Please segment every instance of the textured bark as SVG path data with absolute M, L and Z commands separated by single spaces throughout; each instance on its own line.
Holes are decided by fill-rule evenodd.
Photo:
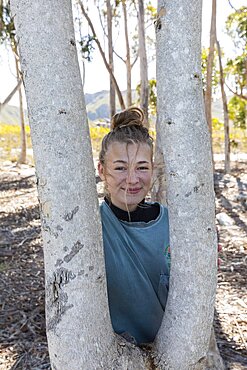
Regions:
M 210 39 L 210 44 L 208 57 L 207 64 L 206 88 L 205 95 L 205 105 L 206 117 L 208 125 L 211 134 L 212 136 L 212 114 L 211 116 L 212 107 L 211 109 L 212 103 L 212 73 L 214 60 L 214 56 L 216 39 L 216 0 L 212 0 L 212 13 L 211 18 Z
M 119 87 L 116 79 L 110 67 L 109 63 L 108 63 L 104 52 L 98 38 L 94 28 L 93 24 L 86 11 L 81 0 L 78 1 L 78 2 L 80 6 L 82 13 L 86 19 L 88 23 L 94 37 L 95 41 L 97 45 L 102 58 L 106 68 L 110 75 L 116 91 L 121 109 L 125 109 L 125 105 L 122 94 Z
M 224 82 L 225 82 L 222 63 L 221 54 L 221 50 L 220 46 L 219 41 L 216 41 L 217 45 L 219 62 L 220 72 L 220 82 L 222 99 L 223 103 L 224 121 L 224 139 L 225 145 L 224 149 L 225 155 L 225 166 L 224 164 L 225 173 L 230 173 L 230 146 L 229 125 L 229 119 L 228 108 L 227 99 L 224 87 Z
M 131 69 L 130 50 L 129 44 L 128 25 L 127 13 L 126 4 L 126 0 L 122 0 L 123 13 L 124 21 L 125 40 L 126 48 L 126 58 L 125 62 L 126 66 L 127 84 L 127 105 L 128 107 L 132 105 L 132 100 L 131 81 Z
M 148 75 L 147 58 L 146 49 L 145 34 L 145 30 L 144 5 L 143 0 L 138 0 L 138 20 L 139 42 L 139 48 L 140 70 L 140 106 L 143 110 L 145 115 L 146 126 L 148 127 L 148 102 L 149 92 Z
M 113 49 L 112 29 L 112 9 L 111 2 L 112 1 L 108 0 L 106 1 L 107 9 L 107 19 L 108 39 L 108 47 L 109 65 L 111 69 L 113 74 L 114 74 L 114 68 Z M 112 117 L 116 112 L 115 89 L 114 84 L 114 83 L 111 76 L 110 77 L 110 117 Z
M 213 171 L 210 146 L 210 139 L 204 112 L 204 105 L 202 93 L 201 70 L 201 16 L 202 0 L 196 0 L 182 0 L 169 1 L 159 0 L 158 5 L 158 15 L 156 23 L 157 43 L 157 108 L 158 114 L 157 131 L 164 159 L 167 177 L 167 202 L 169 211 L 172 265 L 171 263 L 170 292 L 163 322 L 160 330 L 156 339 L 156 348 L 160 355 L 156 355 L 157 364 L 172 369 L 204 369 L 206 365 L 206 358 L 212 324 L 216 285 L 217 259 L 217 242 L 215 224 L 215 214 L 213 180 Z

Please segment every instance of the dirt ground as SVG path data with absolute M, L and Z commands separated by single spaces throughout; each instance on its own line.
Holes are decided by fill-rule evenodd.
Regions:
M 24 165 L 18 167 L 10 162 L 5 162 L 0 169 L 0 305 L 0 370 L 28 369 L 33 370 L 50 369 L 45 330 L 43 257 L 41 234 L 34 168 Z M 221 256 L 223 260 L 218 276 L 218 284 L 215 317 L 215 323 L 217 342 L 227 369 L 247 369 L 247 232 L 247 163 L 232 163 L 232 175 L 224 175 L 222 169 L 222 163 L 218 162 L 216 167 L 215 180 L 217 219 L 219 234 L 219 241 L 222 246 L 222 252 Z

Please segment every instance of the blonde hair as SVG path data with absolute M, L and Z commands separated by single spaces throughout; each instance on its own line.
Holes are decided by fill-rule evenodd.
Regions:
M 149 145 L 151 149 L 151 154 L 153 157 L 153 138 L 149 135 L 149 131 L 144 125 L 144 113 L 140 108 L 136 107 L 131 107 L 118 113 L 113 116 L 111 122 L 111 131 L 104 137 L 102 141 L 101 150 L 99 156 L 99 160 L 103 165 L 105 161 L 105 156 L 108 149 L 110 145 L 114 142 L 124 143 L 129 144 L 138 143 L 144 143 Z

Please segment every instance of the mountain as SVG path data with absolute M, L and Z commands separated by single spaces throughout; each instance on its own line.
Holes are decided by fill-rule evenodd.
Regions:
M 92 121 L 100 121 L 98 120 L 109 121 L 109 91 L 104 90 L 102 91 L 90 94 L 86 93 L 85 98 L 86 106 L 89 120 Z M 15 124 L 19 124 L 19 108 L 15 106 L 6 105 L 0 113 L 0 123 Z M 223 118 L 223 112 L 222 103 L 221 99 L 217 99 L 216 101 L 212 103 L 212 117 L 219 118 L 222 122 Z M 133 101 L 137 100 L 137 95 L 135 89 L 133 92 Z M 27 116 L 27 111 L 25 111 L 25 119 L 28 123 Z M 117 101 L 117 110 L 120 110 L 120 107 Z M 123 92 L 123 97 L 126 98 L 126 92 Z

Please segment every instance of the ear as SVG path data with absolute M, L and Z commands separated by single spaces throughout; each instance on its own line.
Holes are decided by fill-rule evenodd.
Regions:
M 105 179 L 105 174 L 104 174 L 105 172 L 104 167 L 101 162 L 98 162 L 98 172 L 99 176 L 103 182 Z

